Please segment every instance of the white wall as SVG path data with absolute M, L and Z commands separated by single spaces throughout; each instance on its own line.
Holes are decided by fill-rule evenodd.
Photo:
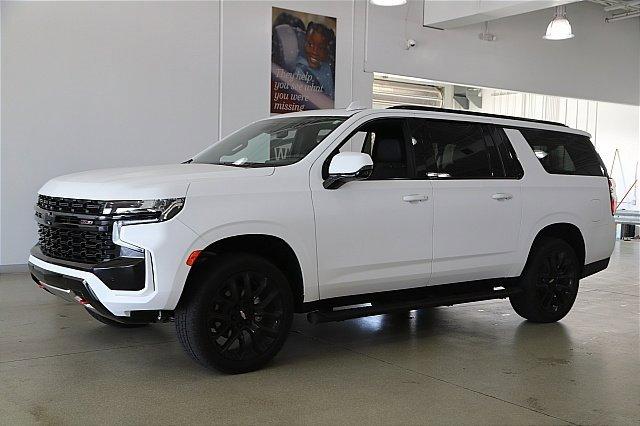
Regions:
M 492 21 L 488 29 L 499 38 L 494 42 L 487 42 L 477 39 L 483 28 L 481 24 L 445 30 L 422 27 L 422 0 L 410 0 L 407 6 L 393 8 L 369 7 L 369 33 L 366 70 L 424 78 L 439 81 L 516 90 L 527 92 L 639 105 L 640 98 L 640 19 L 636 18 L 607 24 L 603 22 L 603 7 L 586 1 L 567 5 L 567 11 L 575 35 L 573 39 L 553 42 L 541 39 L 553 14 L 553 8 Z M 406 38 L 414 38 L 418 45 L 409 51 L 404 48 Z
M 598 102 L 597 115 L 597 127 L 594 134 L 596 147 L 611 175 L 616 182 L 618 197 L 619 202 L 632 185 L 635 179 L 640 178 L 640 108 L 636 106 L 614 104 L 602 102 Z M 640 192 L 639 181 L 619 208 L 640 210 L 640 200 L 637 196 Z M 614 154 L 617 148 L 618 154 L 614 162 Z
M 269 115 L 269 107 L 271 60 L 271 15 L 273 5 L 287 9 L 337 17 L 336 76 L 336 93 L 335 106 L 344 108 L 355 98 L 369 103 L 371 98 L 372 74 L 365 75 L 363 71 L 363 56 L 365 3 L 361 1 L 357 3 L 350 1 L 311 1 L 304 0 L 279 2 L 267 1 L 233 1 L 223 2 L 222 11 L 223 39 L 222 72 L 222 135 L 225 135 L 250 122 Z
M 2 203 L 0 207 L 0 264 L 25 264 L 28 250 L 36 238 L 33 210 L 37 189 L 48 179 L 57 175 L 95 168 L 177 162 L 200 150 L 212 141 L 218 130 L 218 84 L 218 4 L 200 2 L 175 4 L 159 2 L 78 2 L 68 3 L 46 2 L 2 2 L 2 86 L 1 171 Z

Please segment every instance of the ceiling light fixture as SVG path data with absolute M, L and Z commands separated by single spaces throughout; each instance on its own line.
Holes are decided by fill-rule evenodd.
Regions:
M 489 32 L 488 27 L 488 23 L 489 22 L 485 21 L 484 26 L 484 30 L 483 32 L 479 34 L 479 39 L 485 41 L 492 42 L 497 40 L 497 39 L 496 35 Z
M 370 3 L 379 6 L 398 6 L 403 5 L 407 3 L 407 0 L 370 0 Z
M 553 19 L 549 24 L 547 28 L 546 33 L 543 38 L 547 40 L 560 40 L 569 39 L 574 37 L 571 26 L 566 16 L 566 11 L 565 6 L 557 6 L 556 8 L 555 15 Z

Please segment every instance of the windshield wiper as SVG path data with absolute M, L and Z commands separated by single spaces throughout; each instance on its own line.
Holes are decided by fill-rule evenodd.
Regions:
M 241 163 L 229 162 L 219 162 L 217 163 L 213 163 L 211 164 L 218 165 L 229 166 L 245 168 L 258 167 L 270 167 L 267 164 L 258 162 L 245 162 Z

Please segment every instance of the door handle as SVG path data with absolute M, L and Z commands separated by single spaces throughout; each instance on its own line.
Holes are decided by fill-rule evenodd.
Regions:
M 417 202 L 425 201 L 428 200 L 428 195 L 420 194 L 413 194 L 409 195 L 406 195 L 402 197 L 403 201 L 412 203 Z
M 512 194 L 504 193 L 496 193 L 491 196 L 492 199 L 499 201 L 509 200 L 513 198 L 513 196 Z

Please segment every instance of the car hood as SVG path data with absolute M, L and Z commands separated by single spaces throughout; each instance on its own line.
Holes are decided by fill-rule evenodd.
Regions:
M 274 167 L 248 168 L 194 163 L 126 168 L 120 168 L 93 170 L 61 176 L 50 180 L 40 189 L 39 194 L 58 197 L 99 200 L 115 200 L 152 199 L 185 197 L 190 182 L 206 180 L 216 181 L 220 180 L 264 177 L 274 173 Z

